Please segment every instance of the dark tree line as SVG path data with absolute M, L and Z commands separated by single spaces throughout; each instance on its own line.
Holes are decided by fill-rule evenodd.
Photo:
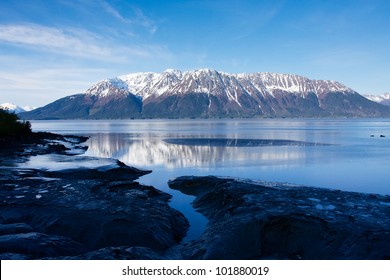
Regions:
M 31 128 L 31 123 L 28 121 L 21 121 L 15 113 L 8 112 L 7 110 L 1 109 L 0 110 L 0 138 L 11 139 L 22 139 L 32 133 Z

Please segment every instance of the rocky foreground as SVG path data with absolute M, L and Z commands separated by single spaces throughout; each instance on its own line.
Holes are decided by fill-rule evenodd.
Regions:
M 185 243 L 181 240 L 186 234 L 189 225 L 184 215 L 168 205 L 171 196 L 152 187 L 139 184 L 136 179 L 150 172 L 129 167 L 117 160 L 93 158 L 80 155 L 87 147 L 82 144 L 87 138 L 44 133 L 35 135 L 27 141 L 0 146 L 0 259 L 390 259 L 390 196 L 357 193 L 273 183 L 247 181 L 229 178 L 205 177 L 181 177 L 169 182 L 169 186 L 186 194 L 197 196 L 192 206 L 209 220 L 205 230 L 199 239 Z
M 75 149 L 84 149 L 80 144 L 86 139 L 78 137 L 63 137 L 51 134 L 46 134 L 41 137 L 35 135 L 37 144 L 10 145 L 1 148 L 0 165 L 0 259 L 39 259 L 43 258 L 108 259 L 154 259 L 161 258 L 161 254 L 180 241 L 187 231 L 188 223 L 183 214 L 167 206 L 171 196 L 150 186 L 141 185 L 134 181 L 141 176 L 150 172 L 129 167 L 116 160 L 92 158 L 70 155 Z M 27 167 L 32 156 L 51 155 L 56 159 L 52 167 L 36 169 Z M 59 165 L 73 166 L 66 169 L 56 167 Z
M 184 245 L 182 249 L 183 258 L 188 259 L 390 259 L 390 196 L 384 196 L 372 194 L 365 194 L 324 189 L 262 182 L 254 182 L 228 178 L 210 177 L 181 177 L 169 182 L 171 188 L 179 190 L 184 193 L 196 196 L 194 207 L 209 219 L 209 223 L 200 239 Z

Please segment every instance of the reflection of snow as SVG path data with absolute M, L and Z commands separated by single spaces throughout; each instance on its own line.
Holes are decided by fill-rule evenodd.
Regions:
M 129 165 L 140 166 L 147 166 L 151 168 L 154 166 L 163 166 L 167 168 L 197 167 L 210 166 L 217 166 L 222 164 L 232 164 L 257 161 L 267 161 L 267 165 L 274 162 L 282 162 L 293 160 L 304 159 L 306 155 L 303 149 L 298 147 L 220 147 L 169 144 L 161 139 L 152 137 L 129 139 L 124 137 L 119 134 L 103 134 L 92 136 L 88 143 L 89 148 L 87 154 L 92 156 L 116 158 L 124 162 Z

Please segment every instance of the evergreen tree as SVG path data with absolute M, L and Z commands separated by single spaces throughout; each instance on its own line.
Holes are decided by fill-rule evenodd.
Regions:
M 31 123 L 27 121 L 20 121 L 17 115 L 14 113 L 9 112 L 3 109 L 0 109 L 0 137 L 3 138 L 15 138 L 20 139 L 25 137 L 31 134 L 32 133 L 31 128 Z

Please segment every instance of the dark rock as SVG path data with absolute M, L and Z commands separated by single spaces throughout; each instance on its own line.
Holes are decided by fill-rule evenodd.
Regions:
M 70 149 L 65 147 L 64 145 L 56 143 L 49 143 L 47 146 L 48 152 L 51 153 L 67 153 L 65 152 L 70 150 Z
M 0 260 L 28 260 L 29 258 L 29 256 L 23 254 L 9 253 L 2 253 L 4 254 L 0 254 Z
M 163 256 L 157 253 L 149 248 L 145 247 L 126 247 L 108 247 L 104 248 L 81 255 L 73 257 L 68 257 L 64 259 L 92 260 L 158 260 L 163 259 Z
M 51 178 L 61 178 L 65 179 L 70 177 L 74 180 L 98 180 L 110 182 L 123 181 L 123 180 L 132 181 L 137 179 L 142 176 L 151 172 L 152 171 L 146 170 L 140 170 L 136 168 L 130 167 L 117 160 L 112 160 L 111 164 L 102 166 L 94 168 L 87 168 L 83 167 L 64 169 L 56 171 L 41 171 L 40 174 L 41 176 Z M 73 163 L 77 163 L 84 162 L 93 161 L 96 159 L 92 158 L 79 156 L 80 157 L 76 157 L 68 158 L 66 162 Z
M 63 236 L 58 236 L 50 235 L 34 232 L 24 233 L 5 235 L 0 236 L 0 251 L 3 255 L 4 253 L 13 254 L 21 254 L 33 259 L 47 257 L 53 257 L 75 255 L 84 253 L 88 250 L 83 245 Z
M 12 232 L 22 231 L 31 228 L 42 234 L 67 238 L 83 245 L 90 251 L 106 247 L 129 246 L 137 246 L 146 247 L 156 252 L 163 252 L 180 241 L 185 236 L 188 226 L 188 222 L 182 214 L 168 206 L 170 196 L 149 186 L 145 186 L 127 180 L 104 182 L 108 178 L 114 178 L 118 171 L 114 170 L 114 176 L 107 170 L 106 178 L 102 179 L 94 178 L 82 179 L 78 176 L 74 177 L 69 173 L 69 179 L 61 175 L 61 180 L 43 180 L 26 178 L 19 182 L 19 185 L 1 189 L 2 204 L 0 206 L 0 221 L 5 231 Z M 0 253 L 24 253 L 24 251 L 14 247 L 17 243 L 8 242 L 9 246 L 0 247 Z M 47 254 L 40 252 L 32 253 L 38 245 L 27 254 L 37 257 L 65 256 L 66 251 L 61 251 L 56 254 Z M 26 227 L 8 226 L 11 224 L 23 223 Z M 4 243 L 13 240 L 8 237 Z M 36 243 L 34 239 L 31 243 Z
M 32 230 L 34 229 L 30 226 L 24 223 L 14 223 L 10 224 L 0 224 L 0 236 L 3 235 L 15 234 L 22 233 L 26 233 L 34 231 Z
M 259 183 L 235 179 L 210 177 L 181 177 L 169 182 L 169 186 L 190 195 L 195 195 L 194 207 L 210 220 L 204 233 L 199 240 L 192 241 L 182 247 L 183 258 L 194 259 L 387 259 L 390 255 L 390 196 L 364 194 L 317 188 L 268 183 Z
M 27 161 L 30 156 L 40 155 L 55 154 L 74 155 L 83 153 L 88 147 L 83 144 L 89 137 L 69 135 L 65 136 L 57 134 L 45 132 L 35 132 L 22 139 L 11 141 L 0 141 L 0 166 L 13 166 Z

